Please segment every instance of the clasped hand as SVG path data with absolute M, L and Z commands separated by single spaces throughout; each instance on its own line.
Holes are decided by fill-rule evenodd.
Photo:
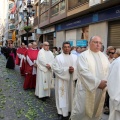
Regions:
M 74 69 L 71 65 L 69 68 L 69 72 L 71 75 L 74 71 Z
M 51 68 L 49 64 L 46 64 L 47 69 L 51 69 Z
M 103 89 L 107 86 L 107 81 L 105 80 L 101 80 L 100 84 L 99 84 L 98 88 Z

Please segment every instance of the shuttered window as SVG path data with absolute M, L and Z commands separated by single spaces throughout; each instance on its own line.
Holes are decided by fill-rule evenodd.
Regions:
M 108 46 L 113 46 L 117 48 L 120 48 L 120 20 L 118 21 L 111 22 L 109 23 L 109 27 L 108 32 L 109 30 L 108 39 Z

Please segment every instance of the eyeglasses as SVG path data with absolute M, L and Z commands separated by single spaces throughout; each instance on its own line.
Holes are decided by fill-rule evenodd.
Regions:
M 102 42 L 94 41 L 92 41 L 93 43 L 102 45 Z
M 48 45 L 43 45 L 46 46 L 50 46 Z
M 115 54 L 115 52 L 109 52 L 109 54 Z

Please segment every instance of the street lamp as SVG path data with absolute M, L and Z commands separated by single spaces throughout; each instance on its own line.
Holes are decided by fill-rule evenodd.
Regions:
M 23 10 L 23 14 L 25 18 L 26 16 L 27 22 L 27 29 L 23 29 L 26 31 L 27 35 L 27 47 L 29 42 L 28 41 L 28 34 L 31 29 L 28 27 L 29 23 L 29 17 L 30 17 L 34 16 L 35 12 L 36 11 L 32 9 L 33 7 L 31 4 L 31 2 L 28 2 L 27 5 L 27 9 Z
M 3 42 L 4 35 L 2 35 L 2 47 L 3 45 L 3 44 L 4 40 Z

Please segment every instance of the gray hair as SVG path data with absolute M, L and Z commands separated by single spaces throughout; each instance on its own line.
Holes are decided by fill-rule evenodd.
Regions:
M 89 41 L 90 42 L 97 36 L 92 36 Z
M 115 53 L 120 56 L 120 48 L 117 48 Z
M 94 36 L 92 36 L 89 41 L 90 42 L 95 38 L 97 37 L 102 38 L 100 36 L 96 35 Z
M 50 43 L 46 41 L 42 43 L 44 44 L 43 45 L 47 44 L 45 43 L 49 44 Z

